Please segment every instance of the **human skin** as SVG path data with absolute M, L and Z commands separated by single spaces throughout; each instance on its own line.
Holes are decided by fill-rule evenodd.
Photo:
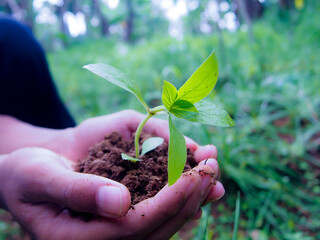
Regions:
M 187 138 L 187 146 L 195 150 L 195 157 L 199 164 L 196 168 L 185 174 L 172 186 L 166 186 L 154 197 L 141 202 L 130 209 L 130 194 L 125 186 L 109 179 L 93 175 L 73 172 L 73 164 L 87 152 L 88 147 L 102 140 L 105 134 L 117 131 L 127 138 L 134 132 L 143 116 L 136 112 L 129 110 L 105 116 L 89 119 L 76 127 L 63 130 L 56 130 L 40 128 L 29 125 L 7 116 L 0 117 L 0 153 L 0 206 L 8 210 L 21 225 L 26 230 L 36 239 L 168 239 L 184 225 L 189 220 L 200 216 L 202 205 L 216 200 L 222 197 L 225 190 L 219 181 L 215 186 L 210 173 L 219 173 L 216 148 L 212 145 L 201 147 L 191 140 Z M 168 130 L 167 125 L 163 120 L 151 119 L 146 125 L 144 130 L 162 137 L 168 140 Z M 75 211 L 96 214 L 94 218 L 88 222 L 79 217 L 73 217 L 67 209 L 71 209 Z M 210 174 L 203 175 L 200 169 Z

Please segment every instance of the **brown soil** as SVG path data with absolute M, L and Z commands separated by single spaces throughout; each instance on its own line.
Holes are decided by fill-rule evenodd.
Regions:
M 134 163 L 126 160 L 122 160 L 121 153 L 125 153 L 131 156 L 135 156 L 134 143 L 134 135 L 131 140 L 124 140 L 119 133 L 114 132 L 111 134 L 105 136 L 105 140 L 89 148 L 87 156 L 80 160 L 75 169 L 78 172 L 94 174 L 115 180 L 125 185 L 130 191 L 133 205 L 148 198 L 152 197 L 166 185 L 168 176 L 167 173 L 168 144 L 165 142 L 154 150 L 140 157 L 141 161 Z M 184 171 L 187 171 L 196 166 L 196 162 L 193 156 L 192 150 L 188 149 L 187 152 L 187 162 Z M 140 138 L 140 147 L 142 142 L 152 135 L 143 133 Z

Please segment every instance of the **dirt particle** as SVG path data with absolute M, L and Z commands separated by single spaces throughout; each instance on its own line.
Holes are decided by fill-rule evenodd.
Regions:
M 122 160 L 121 153 L 125 153 L 134 157 L 135 152 L 134 145 L 134 136 L 129 140 L 123 139 L 119 133 L 114 132 L 105 136 L 105 140 L 89 148 L 87 156 L 79 160 L 79 161 L 75 168 L 77 172 L 89 173 L 105 177 L 114 180 L 123 184 L 129 189 L 131 195 L 132 209 L 134 210 L 133 204 L 134 205 L 148 198 L 152 197 L 164 187 L 167 183 L 167 160 L 168 144 L 165 142 L 154 150 L 146 154 L 141 157 L 142 161 L 134 163 Z M 188 148 L 187 153 L 187 163 L 184 169 L 185 172 L 190 170 L 197 165 L 192 150 Z M 142 133 L 140 139 L 140 144 L 153 135 Z

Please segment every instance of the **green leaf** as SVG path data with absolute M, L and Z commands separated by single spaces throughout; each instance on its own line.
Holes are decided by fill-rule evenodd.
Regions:
M 134 94 L 138 99 L 145 107 L 147 106 L 142 97 L 141 93 L 139 89 L 132 80 L 128 78 L 126 74 L 115 68 L 109 65 L 105 64 L 97 63 L 99 64 L 89 64 L 84 66 L 83 68 L 84 68 L 99 76 L 116 85 L 128 91 L 129 92 Z
M 170 82 L 164 81 L 162 96 L 162 101 L 167 110 L 170 111 L 170 109 L 172 105 L 175 101 L 178 95 L 177 90 L 174 85 L 173 86 Z
M 169 186 L 173 185 L 181 175 L 183 171 L 186 161 L 187 153 L 186 148 L 186 144 L 185 139 L 182 133 L 178 130 L 174 124 L 174 123 L 171 118 L 171 116 L 169 113 L 169 130 L 170 134 L 169 141 L 168 165 L 168 180 Z
M 235 123 L 234 122 L 226 111 L 214 104 L 208 101 L 203 100 L 195 104 L 195 108 L 196 107 L 198 111 L 198 115 L 195 119 L 191 119 L 191 121 L 217 126 L 222 127 L 231 127 L 235 125 Z
M 142 146 L 141 155 L 143 155 L 150 151 L 151 151 L 159 146 L 163 143 L 164 139 L 160 137 L 153 137 L 149 138 L 143 142 Z
M 129 160 L 133 162 L 140 161 L 141 161 L 141 160 L 128 155 L 124 153 L 121 153 L 121 156 L 123 160 Z
M 201 100 L 205 97 L 211 92 L 215 85 L 217 81 L 218 73 L 218 64 L 216 56 L 213 51 L 211 54 L 202 64 L 192 75 L 186 82 L 178 91 L 178 99 L 182 100 L 186 100 L 192 103 L 195 103 Z
M 162 97 L 162 101 L 164 105 L 168 111 L 176 116 L 176 117 L 185 119 L 190 120 L 191 120 L 197 117 L 198 113 L 198 112 L 195 106 L 190 102 L 186 100 L 177 100 L 177 91 L 174 85 L 166 81 L 164 81 Z
M 171 113 L 175 115 L 176 117 L 181 118 L 192 121 L 194 119 L 198 116 L 198 111 L 196 107 L 193 104 L 186 100 L 178 100 L 174 102 L 169 111 Z

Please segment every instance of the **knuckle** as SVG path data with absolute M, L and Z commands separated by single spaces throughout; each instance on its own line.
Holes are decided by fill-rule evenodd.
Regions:
M 64 193 L 64 204 L 74 210 L 85 211 L 89 211 L 90 209 L 94 209 L 95 205 L 95 201 L 88 201 L 89 194 L 85 191 L 83 186 L 87 185 L 87 180 L 85 179 L 73 179 L 75 180 L 70 180 L 67 184 Z
M 156 209 L 158 209 L 159 216 L 164 219 L 169 219 L 175 216 L 179 208 L 181 208 L 177 205 L 180 205 L 182 203 L 177 204 L 176 202 L 172 203 L 173 204 L 169 207 L 171 208 L 164 207 L 162 203 L 161 202 L 162 200 L 156 197 L 154 197 L 149 199 L 150 203 L 150 207 L 151 206 Z M 175 205 L 176 207 L 172 206 Z
M 181 212 L 182 219 L 188 220 L 192 219 L 197 212 L 198 210 L 198 208 L 189 208 L 185 209 L 185 210 Z

